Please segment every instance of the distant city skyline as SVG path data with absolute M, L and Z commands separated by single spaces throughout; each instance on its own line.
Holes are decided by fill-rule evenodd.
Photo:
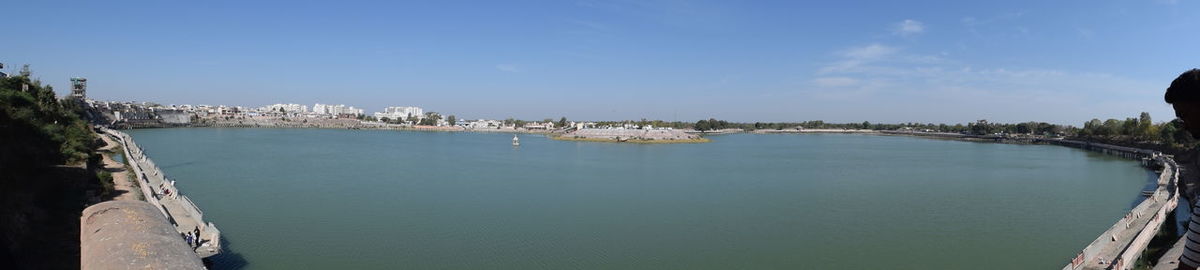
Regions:
M 101 100 L 259 107 L 272 104 L 343 104 L 363 109 L 368 115 L 390 106 L 414 106 L 465 119 L 544 119 L 600 120 L 653 119 L 687 121 L 712 118 L 738 122 L 784 121 L 966 123 L 981 119 L 997 122 L 1040 121 L 1078 126 L 1089 119 L 1130 118 L 1145 110 L 1159 123 L 1175 117 L 1161 95 L 1172 79 L 1184 70 L 1199 67 L 1200 53 L 1188 46 L 1199 41 L 1198 1 L 1011 1 L 988 3 L 941 1 L 803 3 L 787 1 L 743 4 L 718 1 L 582 1 L 490 2 L 256 2 L 222 1 L 200 3 L 139 1 L 58 3 L 27 1 L 6 4 L 5 28 L 11 38 L 0 42 L 5 73 L 13 74 L 29 63 L 35 76 L 64 96 L 70 93 L 70 77 L 88 77 L 88 97 Z

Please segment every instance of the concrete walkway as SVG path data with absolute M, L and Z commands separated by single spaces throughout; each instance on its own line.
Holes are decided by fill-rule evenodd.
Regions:
M 1143 231 L 1159 209 L 1161 209 L 1167 202 L 1167 198 L 1156 198 L 1152 197 L 1147 199 L 1151 204 L 1137 212 L 1131 212 L 1128 222 L 1122 221 L 1121 224 L 1128 224 L 1128 226 L 1122 229 L 1113 232 L 1109 237 L 1116 236 L 1116 239 L 1107 245 L 1104 245 L 1093 260 L 1084 264 L 1084 269 L 1110 269 L 1114 259 L 1122 255 L 1123 252 L 1132 245 L 1135 237 Z M 1127 268 L 1136 262 L 1124 262 L 1126 265 L 1122 268 Z
M 1178 164 L 1168 156 L 1153 152 L 1143 163 L 1148 165 L 1152 162 L 1163 167 L 1156 182 L 1157 187 L 1145 200 L 1141 202 L 1074 257 L 1063 270 L 1092 269 L 1132 269 L 1165 221 L 1172 219 L 1170 213 L 1176 208 L 1178 201 Z M 1109 154 L 1119 155 L 1123 157 L 1138 157 L 1143 152 L 1128 153 L 1119 148 L 1108 148 L 1104 145 L 1092 144 L 1083 144 L 1085 148 L 1093 151 L 1102 150 Z
M 114 185 L 114 189 L 118 194 L 111 200 L 140 200 L 139 196 L 140 192 L 135 183 L 126 169 L 124 164 L 112 159 L 111 154 L 102 154 L 103 169 L 110 172 L 113 178 Z M 100 149 L 103 152 L 111 152 L 120 145 L 107 135 L 100 136 L 106 145 Z
M 190 199 L 183 195 L 175 186 L 173 181 L 167 179 L 160 170 L 128 135 L 114 130 L 106 130 L 106 133 L 118 138 L 125 150 L 126 158 L 130 163 L 133 175 L 140 185 L 139 189 L 147 201 L 158 208 L 181 235 L 188 234 L 195 234 L 198 230 L 199 245 L 194 246 L 196 253 L 201 257 L 208 257 L 220 253 L 220 231 L 211 223 L 204 222 L 203 213 Z

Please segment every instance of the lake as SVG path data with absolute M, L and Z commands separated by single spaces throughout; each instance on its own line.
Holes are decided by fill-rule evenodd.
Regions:
M 892 136 L 829 134 L 777 135 L 743 134 L 712 136 L 712 143 L 651 145 L 557 141 L 538 135 L 520 135 L 521 146 L 511 146 L 512 134 L 421 132 L 372 130 L 179 128 L 128 131 L 153 159 L 223 232 L 227 253 L 213 257 L 216 269 L 786 269 L 918 269 L 1058 269 L 1133 207 L 1150 174 L 1135 162 L 1062 146 L 994 144 Z

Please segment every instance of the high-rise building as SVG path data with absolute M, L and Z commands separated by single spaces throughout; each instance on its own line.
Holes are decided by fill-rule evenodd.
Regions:
M 318 103 L 316 103 L 312 108 L 313 113 L 322 115 L 327 114 L 331 114 L 328 109 L 329 105 L 322 104 Z
M 70 79 L 72 83 L 72 91 L 70 97 L 71 98 L 79 100 L 84 100 L 86 97 L 86 91 L 87 79 L 82 77 L 74 77 Z
M 313 113 L 320 115 L 330 115 L 334 116 L 349 115 L 356 116 L 363 115 L 363 110 L 356 108 L 352 106 L 347 106 L 343 104 L 336 105 L 332 105 L 316 103 L 313 107 Z
M 275 112 L 298 113 L 303 113 L 308 112 L 308 106 L 299 104 L 275 104 L 260 108 L 259 110 L 265 112 Z
M 408 119 L 409 117 L 424 118 L 424 112 L 422 108 L 418 107 L 387 107 L 384 112 L 376 112 L 374 117 L 381 118 L 386 117 L 390 119 Z

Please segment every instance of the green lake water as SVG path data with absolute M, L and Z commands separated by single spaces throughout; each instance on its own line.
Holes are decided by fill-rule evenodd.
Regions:
M 128 131 L 151 157 L 223 232 L 227 252 L 214 258 L 216 269 L 930 269 L 1058 269 L 1135 204 L 1149 174 L 1134 162 L 1061 146 L 996 144 L 871 135 L 723 135 L 706 144 L 646 145 L 555 141 L 538 135 L 520 135 L 522 145 L 513 148 L 510 134 L 414 132 L 366 130 L 188 128 Z

